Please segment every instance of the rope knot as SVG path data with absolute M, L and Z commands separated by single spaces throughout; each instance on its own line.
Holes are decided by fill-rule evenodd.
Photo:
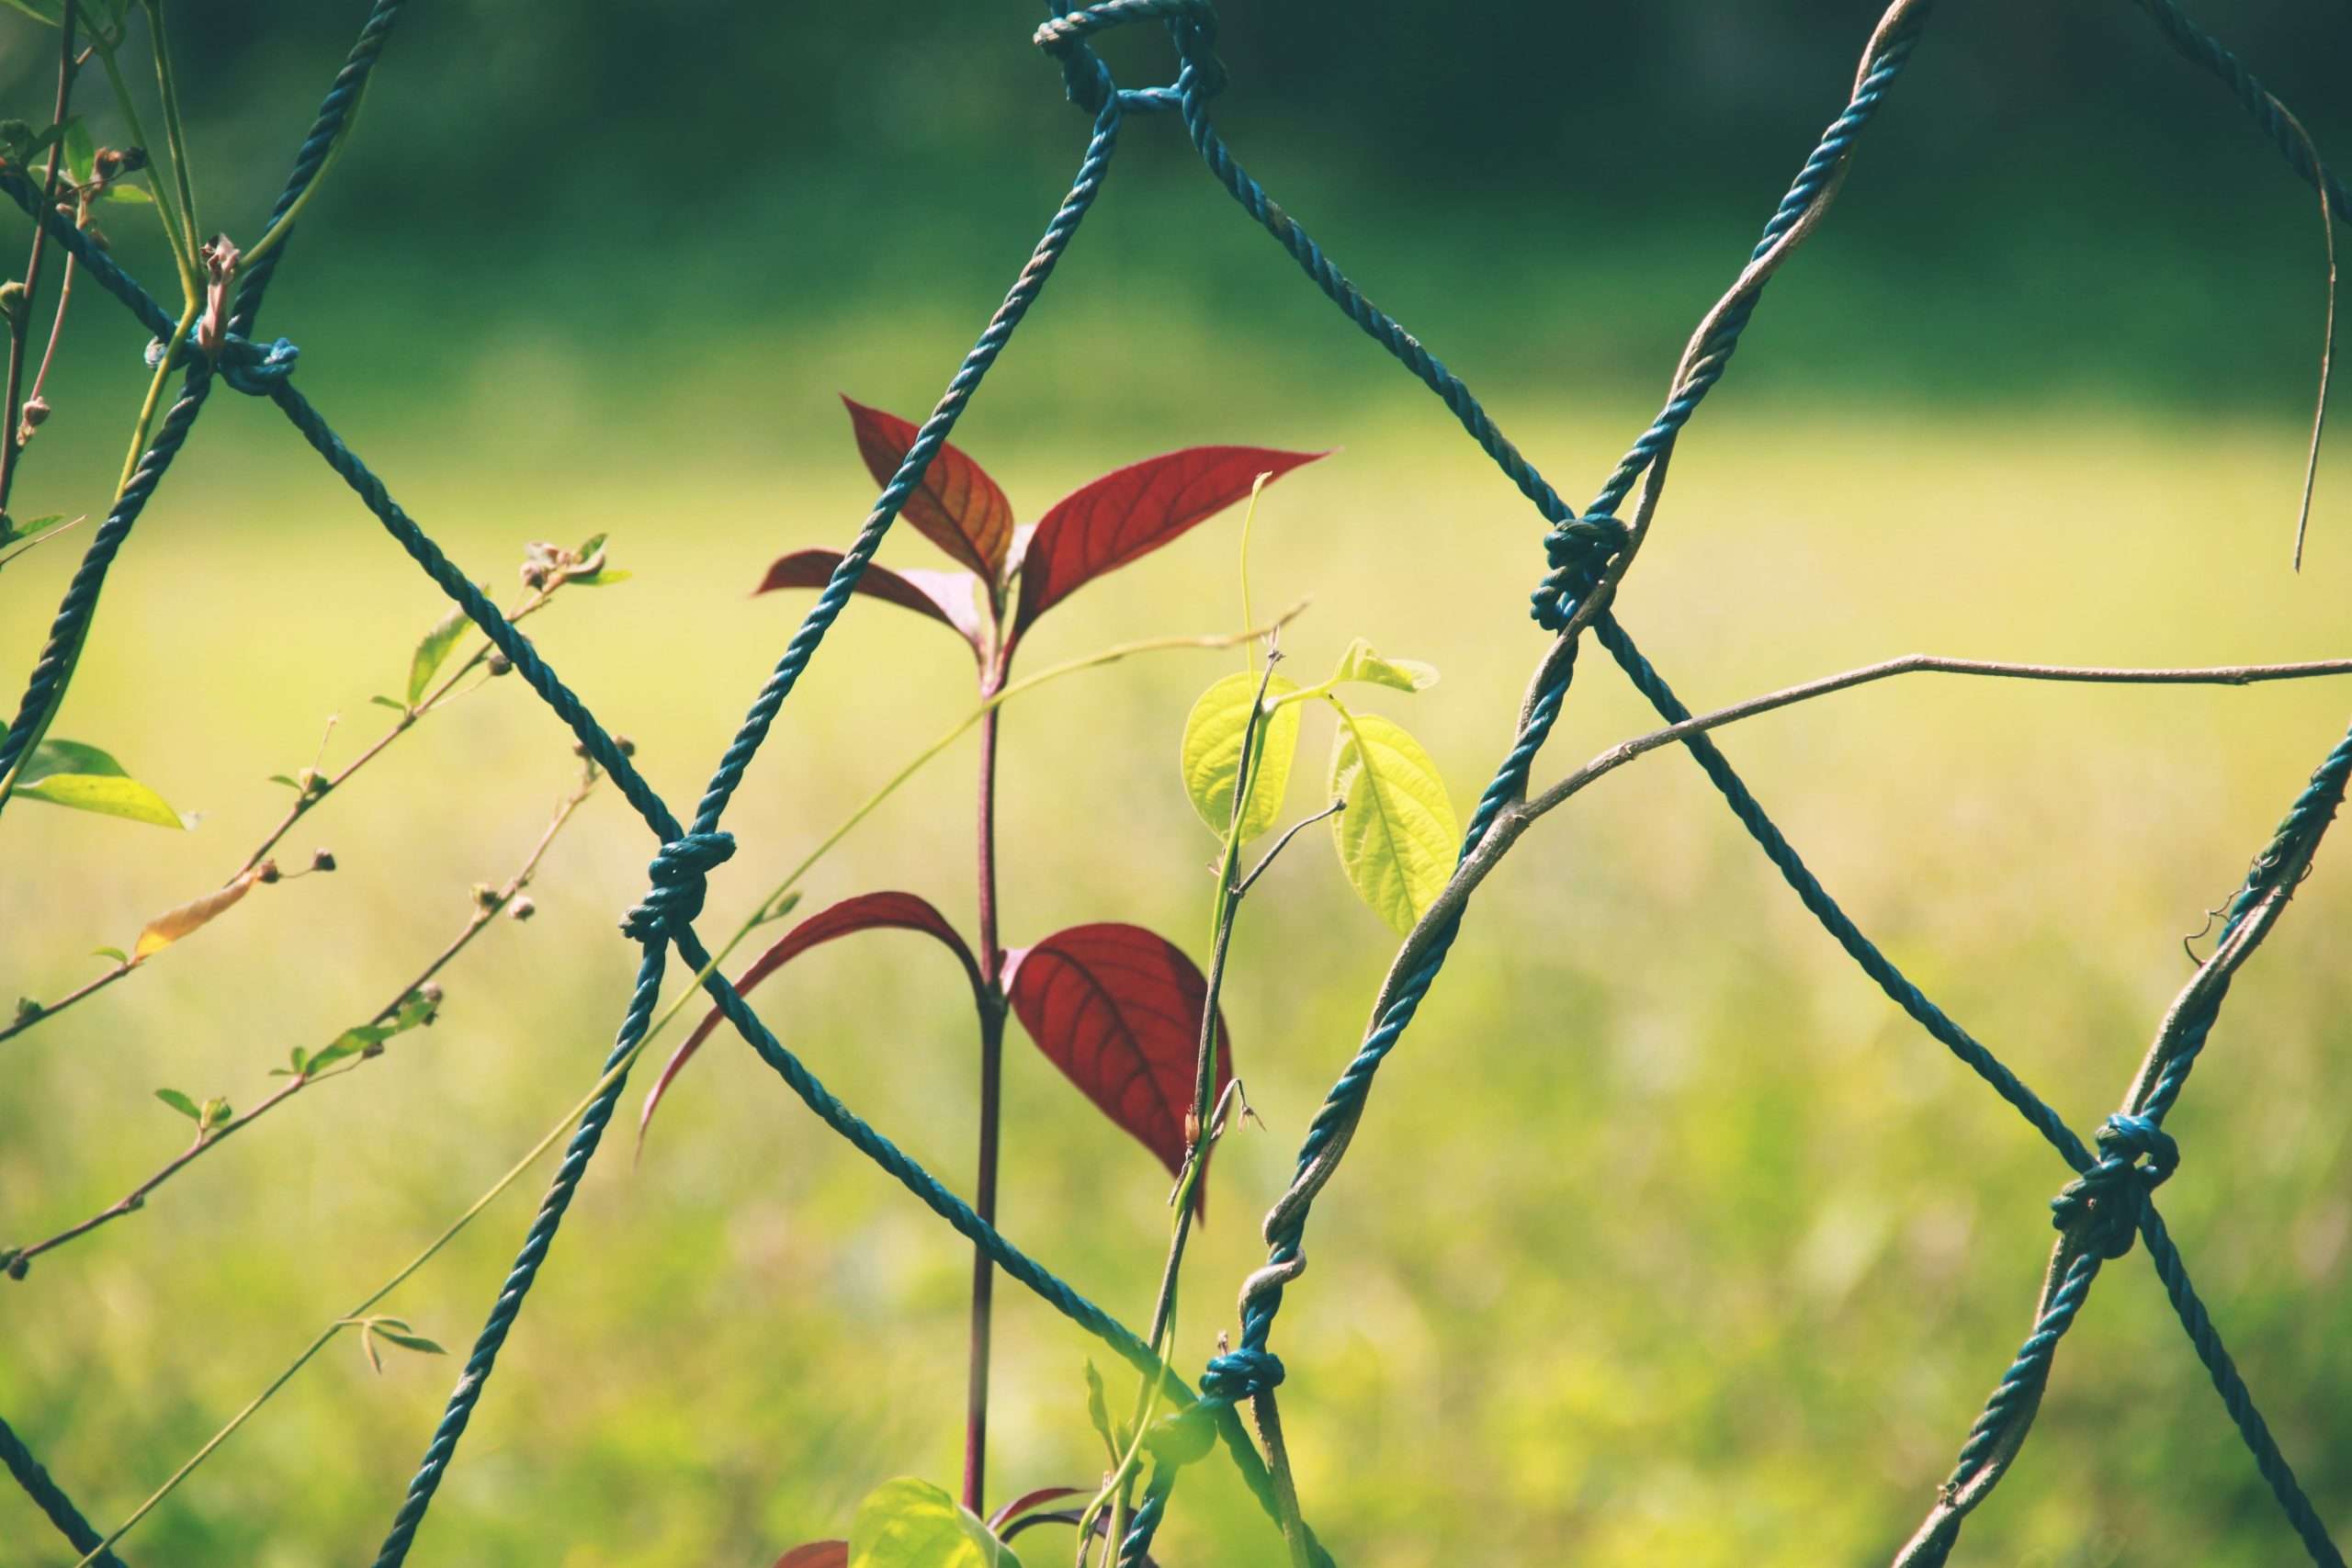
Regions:
M 626 912 L 620 923 L 625 935 L 643 942 L 658 942 L 684 928 L 701 911 L 707 889 L 707 874 L 733 856 L 736 846 L 731 833 L 689 833 L 663 845 L 648 867 L 651 886 L 644 899 Z
M 1534 616 L 1547 630 L 1557 631 L 1566 625 L 1577 604 L 1596 590 L 1611 561 L 1623 549 L 1631 535 L 1623 524 L 1612 515 L 1595 513 L 1561 522 L 1547 534 L 1545 543 L 1547 564 L 1553 569 L 1532 596 Z
M 2149 1117 L 2120 1113 L 2109 1117 L 2095 1139 L 2102 1158 L 2051 1201 L 2055 1229 L 2080 1235 L 2085 1244 L 2109 1260 L 2123 1257 L 2131 1248 L 2148 1194 L 2177 1169 L 2180 1155 L 2176 1140 Z
M 1221 92 L 1229 78 L 1213 49 L 1217 20 L 1211 0 L 1100 0 L 1065 14 L 1054 16 L 1035 29 L 1031 41 L 1061 64 L 1069 100 L 1091 113 L 1100 113 L 1114 93 L 1137 107 L 1166 107 L 1175 99 L 1189 96 L 1205 99 Z M 1167 21 L 1184 69 L 1175 88 L 1124 94 L 1087 41 L 1093 34 L 1156 17 Z
M 233 389 L 251 396 L 266 397 L 288 379 L 295 367 L 300 347 L 282 336 L 263 346 L 245 339 L 232 337 L 225 343 L 221 364 L 221 379 Z
M 222 344 L 216 369 L 229 387 L 250 396 L 266 397 L 289 378 L 300 355 L 300 347 L 283 336 L 265 345 L 242 337 L 229 336 Z M 195 328 L 172 357 L 177 367 L 208 354 Z M 164 366 L 166 346 L 161 339 L 151 340 L 144 353 L 145 363 L 152 370 Z
M 1245 1347 L 1216 1356 L 1206 1364 L 1199 1382 L 1203 1394 L 1210 1399 L 1226 1404 L 1236 1404 L 1281 1385 L 1286 1373 L 1283 1362 L 1273 1352 Z

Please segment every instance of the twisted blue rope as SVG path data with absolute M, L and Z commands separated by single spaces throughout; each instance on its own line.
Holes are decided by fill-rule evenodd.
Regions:
M 718 830 L 718 820 L 781 706 L 854 589 L 856 581 L 979 384 L 1035 299 L 1100 191 L 1114 149 L 1123 109 L 1115 97 L 1103 105 L 1073 185 L 1010 292 L 957 371 L 747 715 L 706 788 L 691 830 L 682 834 L 666 807 L 632 771 L 630 798 L 665 842 L 650 873 L 653 889 L 624 921 L 624 931 L 645 948 L 637 990 L 604 1072 L 614 1076 L 593 1101 L 571 1144 L 376 1561 L 378 1568 L 395 1568 L 403 1561 L 488 1378 L 626 1081 L 626 1064 L 645 1034 L 670 942 L 698 970 L 710 961 L 687 924 L 702 905 L 707 872 L 732 852 L 732 839 Z M 280 386 L 274 396 L 296 425 L 346 479 L 409 551 L 485 629 L 527 651 L 527 645 L 445 558 L 290 386 Z M 956 1210 L 979 1221 L 926 1172 L 853 1116 L 767 1034 L 733 990 L 714 974 L 711 990 L 739 1031 L 834 1128 L 954 1223 Z M 1085 1325 L 1103 1332 L 1117 1325 L 1066 1286 L 988 1231 L 1015 1277 Z M 582 706 L 540 661 L 508 655 L 591 750 L 619 753 Z
M 1841 174 L 1855 145 L 1916 47 L 1928 8 L 1922 5 L 1888 34 L 1860 76 L 1844 111 L 1826 130 L 1750 253 L 1750 265 L 1762 260 L 1824 198 Z M 1638 479 L 1667 452 L 1713 387 L 1721 380 L 1769 281 L 1769 276 L 1758 278 L 1722 317 L 1679 377 L 1664 408 L 1604 481 L 1585 514 L 1585 522 L 1617 525 L 1614 515 Z M 1580 583 L 1588 582 L 1597 565 L 1584 549 L 1564 552 L 1561 534 L 1555 528 L 1551 550 L 1554 571 L 1532 595 L 1532 615 L 1546 630 L 1562 630 L 1573 611 Z
M 2170 0 L 2134 0 L 2177 51 L 2223 83 L 2283 155 L 2293 171 L 2323 195 L 2337 220 L 2352 224 L 2352 188 L 2315 162 L 2312 149 L 2290 122 L 2280 104 L 2230 50 L 2195 23 Z
M 377 0 L 345 62 L 324 96 L 311 127 L 300 148 L 281 194 L 263 231 L 266 232 L 287 218 L 325 166 L 338 138 L 343 134 L 402 8 L 402 0 Z M 292 237 L 290 231 L 243 272 L 226 330 L 239 336 L 250 335 L 266 290 Z
M 5 1420 L 0 1420 L 0 1463 L 79 1554 L 98 1553 L 92 1561 L 93 1568 L 126 1568 L 121 1560 L 110 1550 L 101 1550 L 105 1538 L 95 1529 Z
M 62 699 L 64 685 L 91 624 L 111 564 L 187 436 L 210 391 L 214 377 L 199 360 L 189 367 L 181 396 L 175 401 L 105 521 L 95 533 L 65 592 L 9 728 L 0 735 L 0 780 L 7 777 L 44 727 L 48 716 Z

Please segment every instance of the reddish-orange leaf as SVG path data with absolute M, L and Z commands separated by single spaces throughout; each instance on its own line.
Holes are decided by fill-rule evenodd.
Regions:
M 950 443 L 934 456 L 900 515 L 955 559 L 990 581 L 1001 579 L 1013 527 L 1012 506 L 999 486 L 972 458 Z M 876 483 L 888 486 L 917 436 L 917 425 L 845 398 L 861 455 Z
M 835 904 L 799 923 L 752 964 L 734 983 L 739 993 L 745 994 L 802 953 L 838 938 L 866 930 L 895 929 L 916 931 L 933 937 L 959 958 L 978 997 L 982 987 L 979 967 L 963 939 L 933 906 L 920 897 L 906 892 L 878 892 L 854 897 Z M 641 1107 L 639 1133 L 640 1149 L 650 1120 L 673 1080 L 724 1018 L 715 1006 L 671 1056 Z
M 1014 1012 L 1037 1046 L 1114 1122 L 1153 1152 L 1173 1175 L 1180 1170 L 1186 1150 L 1184 1122 L 1192 1103 L 1206 982 L 1193 962 L 1173 944 L 1140 927 L 1117 922 L 1071 927 L 1008 957 L 1007 991 Z M 1231 1078 L 1229 1040 L 1220 1015 L 1212 1108 Z M 1205 1182 L 1194 1190 L 1204 1204 Z
M 977 580 L 968 572 L 914 569 L 894 570 L 870 561 L 859 578 L 854 592 L 874 596 L 942 622 L 961 634 L 978 651 L 982 644 L 982 630 L 975 593 Z M 823 589 L 844 557 L 839 551 L 811 547 L 787 554 L 772 562 L 753 595 L 786 589 Z
M 810 1542 L 788 1551 L 775 1562 L 772 1568 L 848 1568 L 848 1544 L 846 1540 L 831 1540 Z
M 1163 455 L 1107 474 L 1060 501 L 1040 520 L 1018 562 L 1022 581 L 1015 632 L 1025 630 L 1045 611 L 1085 583 L 1171 541 L 1199 523 L 1248 496 L 1260 473 L 1277 477 L 1325 455 L 1240 446 L 1202 446 Z

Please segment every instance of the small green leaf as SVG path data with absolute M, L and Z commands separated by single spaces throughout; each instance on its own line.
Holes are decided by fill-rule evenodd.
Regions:
M 5 4 L 22 14 L 51 26 L 62 26 L 63 12 L 62 0 L 0 0 L 0 4 Z
M 62 739 L 45 739 L 36 745 L 20 768 L 15 793 L 48 803 L 179 829 L 187 825 L 153 789 L 130 778 L 115 758 L 95 747 Z
M 850 1534 L 849 1568 L 1019 1568 L 1018 1559 L 989 1532 L 985 1524 L 938 1487 L 915 1478 L 902 1477 L 877 1487 L 860 1503 Z
M 63 514 L 52 514 L 19 524 L 0 514 L 0 545 L 17 544 L 33 539 L 62 525 L 66 520 Z
M 1332 684 L 1349 682 L 1369 682 L 1409 693 L 1425 690 L 1437 683 L 1439 673 L 1434 666 L 1422 661 L 1385 658 L 1374 651 L 1367 640 L 1360 637 L 1354 639 L 1340 660 L 1330 679 Z
M 331 1064 L 359 1054 L 371 1044 L 380 1044 L 396 1032 L 387 1027 L 369 1025 L 347 1030 L 310 1057 L 302 1071 L 313 1072 Z
M 100 199 L 108 202 L 141 205 L 153 205 L 153 197 L 144 187 L 119 179 L 108 184 L 100 194 Z
M 569 585 L 597 587 L 616 584 L 631 579 L 635 574 L 632 570 L 607 568 L 590 574 L 573 576 L 565 580 Z
M 27 1026 L 39 1020 L 47 1010 L 34 998 L 20 996 L 16 1002 L 13 1018 L 15 1027 L 21 1028 Z
M 77 116 L 64 122 L 63 147 L 67 170 L 75 185 L 86 185 L 95 175 L 96 146 L 83 119 Z
M 154 1091 L 156 1099 L 185 1116 L 200 1123 L 202 1120 L 202 1111 L 194 1100 L 182 1091 L 171 1089 L 159 1089 Z
M 1085 1373 L 1088 1389 L 1088 1413 L 1091 1425 L 1103 1441 L 1111 1462 L 1116 1465 L 1122 1451 L 1114 1435 L 1107 1406 L 1107 1394 L 1102 1376 L 1090 1357 L 1085 1363 Z
M 401 1348 L 425 1354 L 442 1355 L 447 1353 L 443 1347 L 430 1339 L 408 1331 L 408 1325 L 396 1320 L 379 1320 L 373 1327 L 374 1336 Z M 398 1323 L 397 1328 L 386 1325 Z
M 234 1112 L 224 1098 L 214 1097 L 205 1100 L 199 1110 L 198 1122 L 199 1132 L 208 1134 L 233 1120 Z
M 303 787 L 298 780 L 287 774 L 279 773 L 270 775 L 268 782 L 282 784 L 300 793 Z
M 368 698 L 371 704 L 388 708 L 396 712 L 404 713 L 408 711 L 407 705 L 386 695 L 377 694 Z M 291 779 L 282 781 L 292 784 Z
M 1189 799 L 1210 830 L 1222 839 L 1232 825 L 1235 789 L 1242 740 L 1261 677 L 1238 671 L 1215 682 L 1196 702 L 1187 717 L 1180 752 L 1180 768 Z M 1238 835 L 1243 843 L 1265 831 L 1278 816 L 1286 792 L 1299 733 L 1299 705 L 1288 704 L 1261 722 L 1260 755 Z M 1275 675 L 1266 688 L 1270 700 L 1297 689 L 1293 682 Z
M 120 949 L 108 946 L 103 946 L 94 950 L 94 955 L 108 959 L 119 964 L 127 964 L 130 961 L 129 955 Z
M 1402 727 L 1377 715 L 1351 714 L 1343 708 L 1329 774 L 1331 794 L 1346 803 L 1333 821 L 1334 842 L 1347 877 L 1365 902 L 1400 934 L 1408 933 L 1449 880 L 1456 862 L 1460 829 L 1442 779 L 1428 754 Z
M 601 532 L 591 536 L 573 551 L 576 558 L 583 561 L 593 558 L 609 537 L 609 534 Z
M 468 624 L 463 608 L 454 607 L 419 641 L 413 656 L 407 689 L 409 706 L 413 707 L 424 696 L 440 665 L 444 662 Z

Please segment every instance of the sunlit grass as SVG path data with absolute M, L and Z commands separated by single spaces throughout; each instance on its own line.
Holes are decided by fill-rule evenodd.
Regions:
M 1385 1072 L 1276 1345 L 1308 1514 L 1350 1563 L 1863 1562 L 1883 1558 L 1928 1501 L 2024 1327 L 2064 1170 L 1990 1094 L 1883 1001 L 1816 931 L 1682 758 L 1645 758 L 1532 833 L 1482 895 L 1439 989 Z M 746 1052 L 714 1049 L 680 1087 L 641 1168 L 610 1149 L 590 1179 L 424 1532 L 428 1551 L 509 1563 L 763 1563 L 894 1472 L 949 1479 L 958 1441 L 962 1245 L 820 1129 Z M 2342 656 L 2352 538 L 2331 461 L 2304 572 L 2286 571 L 2301 422 L 1813 408 L 1733 387 L 1680 453 L 1623 619 L 1694 706 L 1908 650 L 2070 662 L 2200 663 Z M 1910 678 L 1755 721 L 1724 745 L 1860 923 L 2086 1131 L 2119 1097 L 2186 964 L 2180 944 L 2340 732 L 2352 692 L 2325 683 L 2248 691 L 2067 689 Z M 651 840 L 602 795 L 548 859 L 528 927 L 500 927 L 448 975 L 443 1019 L 1 1292 L 0 1408 L 103 1524 L 499 1173 L 593 1080 L 617 1019 L 633 950 L 612 928 L 640 891 Z M 787 378 L 743 349 L 622 400 L 585 351 L 521 335 L 421 407 L 368 384 L 364 365 L 303 375 L 407 505 L 502 594 L 526 540 L 609 531 L 634 581 L 556 606 L 534 635 L 676 805 L 702 781 L 789 632 L 797 606 L 745 594 L 770 555 L 840 544 L 870 492 L 827 383 L 912 414 L 945 373 L 938 336 L 806 343 Z M 435 593 L 266 409 L 222 400 L 124 555 L 58 733 L 107 746 L 182 809 L 206 813 L 185 836 L 17 803 L 0 822 L 6 985 L 40 998 L 67 989 L 159 909 L 219 881 L 279 812 L 327 715 L 356 746 L 398 690 Z M 342 869 L 267 891 L 104 997 L 0 1050 L 0 1242 L 16 1242 L 108 1202 L 172 1151 L 159 1084 L 250 1100 L 288 1045 L 323 1043 L 463 922 L 469 886 L 511 870 L 573 774 L 566 739 L 516 682 L 495 685 L 435 719 L 289 841 L 331 846 Z M 1107 410 L 1098 347 L 1046 326 L 1009 362 L 967 442 L 1027 517 L 1106 465 L 1202 441 L 1344 447 L 1269 494 L 1253 541 L 1253 589 L 1265 603 L 1314 597 L 1285 641 L 1318 669 L 1350 637 L 1430 661 L 1445 682 L 1399 697 L 1465 807 L 1506 740 L 1540 638 L 1523 597 L 1542 572 L 1540 525 L 1403 379 L 1302 387 L 1281 372 L 1173 404 L 1140 433 Z M 2352 1512 L 2351 1158 L 2329 1068 L 2352 1046 L 2339 845 L 2254 963 L 2176 1120 L 2187 1154 L 2164 1202 L 2212 1310 L 2304 1478 L 2333 1519 Z M 1984 1562 L 2281 1561 L 2292 1549 L 2167 1309 L 2136 1258 L 2112 1267 L 2014 1474 L 1971 1526 Z M 1178 728 L 1193 697 L 1241 657 L 1169 653 L 1072 678 L 1012 712 L 1002 784 L 1007 941 L 1084 919 L 1137 919 L 1197 944 L 1213 848 L 1176 773 Z M 1392 943 L 1312 836 L 1252 895 L 1228 988 L 1238 1068 L 1269 1130 L 1228 1139 L 1193 1250 L 1190 1365 L 1260 1254 L 1253 1219 L 1282 1188 L 1298 1134 L 1347 1056 Z M 372 1544 L 447 1394 L 450 1364 L 401 1357 L 376 1378 L 356 1355 L 331 1356 L 130 1540 L 133 1562 L 346 1561 Z M 782 720 L 729 819 L 744 848 L 714 882 L 722 923 L 969 703 L 966 653 L 933 626 L 870 602 L 842 623 Z M 762 1011 L 852 1105 L 959 1187 L 968 1182 L 972 1064 L 954 965 L 887 936 L 841 946 L 762 993 Z M 1159 1262 L 1165 1181 L 1017 1046 L 1010 1083 L 1006 1228 L 1131 1322 L 1146 1317 Z M 1080 1366 L 1090 1347 L 1041 1306 L 1002 1296 L 994 1472 L 1003 1491 L 1093 1478 Z M 1031 665 L 1159 633 L 1227 631 L 1237 515 L 1056 612 Z M 900 795 L 819 873 L 821 900 L 905 886 L 968 920 L 968 752 Z M 526 1223 L 528 1199 L 494 1212 L 386 1306 L 453 1348 L 470 1338 Z M 1647 417 L 1642 398 L 1494 397 L 1513 434 L 1574 498 Z M 1279 1561 L 1280 1545 L 1229 1482 L 1201 1467 L 1163 1539 L 1171 1563 Z M 1650 722 L 1596 649 L 1539 780 Z M 0 577 L 0 623 L 21 662 L 80 547 L 72 536 Z M 28 1510 L 0 1502 L 0 1562 L 46 1562 Z M 42 468 L 66 502 L 69 428 Z

